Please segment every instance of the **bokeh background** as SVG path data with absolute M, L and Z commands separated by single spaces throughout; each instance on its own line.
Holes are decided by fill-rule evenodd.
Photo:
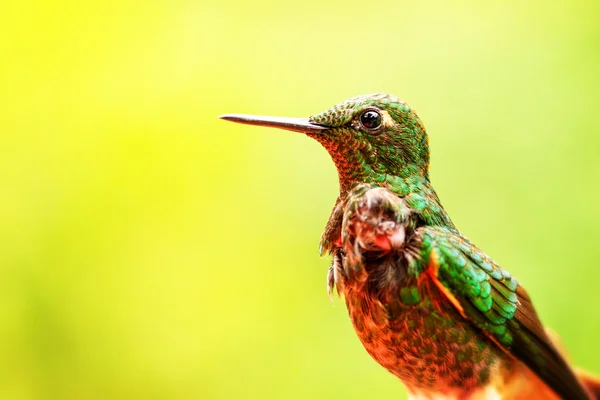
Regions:
M 237 112 L 308 117 L 350 96 L 380 91 L 397 94 L 419 111 L 431 136 L 433 182 L 455 222 L 469 237 L 515 275 L 529 289 L 544 322 L 560 332 L 576 364 L 600 374 L 599 332 L 600 188 L 600 7 L 592 2 L 453 1 L 397 2 L 308 1 L 286 5 L 276 1 L 45 1 L 2 2 L 0 14 L 0 399 L 404 399 L 404 386 L 370 359 L 354 336 L 342 301 L 328 299 L 324 286 L 328 259 L 317 256 L 318 240 L 338 191 L 336 174 L 328 155 L 318 144 L 299 134 L 231 124 L 217 119 L 219 114 Z

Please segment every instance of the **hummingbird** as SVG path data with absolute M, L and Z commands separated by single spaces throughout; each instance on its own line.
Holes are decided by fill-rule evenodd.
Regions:
M 339 194 L 320 241 L 320 253 L 333 257 L 327 279 L 329 291 L 335 290 L 344 298 L 353 327 L 367 352 L 381 365 L 403 381 L 412 400 L 495 399 L 549 399 L 586 400 L 600 398 L 600 384 L 593 376 L 575 371 L 539 319 L 530 297 L 516 279 L 464 236 L 456 227 L 444 209 L 430 181 L 428 135 L 417 113 L 405 102 L 392 95 L 379 93 L 353 97 L 309 118 L 288 118 L 233 114 L 220 116 L 223 120 L 300 132 L 317 141 L 328 151 L 337 169 L 339 180 Z

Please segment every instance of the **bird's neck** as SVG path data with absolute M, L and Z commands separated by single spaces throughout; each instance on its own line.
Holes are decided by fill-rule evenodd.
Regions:
M 339 237 L 343 215 L 349 195 L 355 186 L 366 183 L 378 187 L 385 187 L 398 196 L 407 200 L 408 204 L 414 204 L 414 208 L 418 208 L 424 225 L 439 226 L 455 231 L 456 229 L 450 218 L 444 209 L 427 175 L 414 174 L 405 176 L 400 176 L 388 174 L 378 174 L 362 175 L 360 179 L 356 179 L 357 174 L 344 174 L 340 172 L 340 193 L 323 235 L 322 246 L 325 249 Z
M 411 193 L 433 192 L 433 188 L 430 183 L 427 172 L 423 173 L 415 168 L 408 167 L 400 171 L 395 171 L 392 173 L 383 168 L 374 169 L 365 163 L 364 165 L 354 166 L 350 168 L 344 165 L 338 165 L 338 171 L 340 190 L 340 197 L 345 198 L 356 185 L 366 183 L 375 186 L 387 187 L 397 195 L 403 197 Z

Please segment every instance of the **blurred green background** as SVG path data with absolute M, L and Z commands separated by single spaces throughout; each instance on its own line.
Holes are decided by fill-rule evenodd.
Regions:
M 406 398 L 404 386 L 370 359 L 353 333 L 342 301 L 329 301 L 324 287 L 328 260 L 317 255 L 318 240 L 337 194 L 337 176 L 331 160 L 322 147 L 300 134 L 231 124 L 217 119 L 220 114 L 237 112 L 308 117 L 350 96 L 379 91 L 397 94 L 419 111 L 431 136 L 433 183 L 458 227 L 527 286 L 545 323 L 560 332 L 576 364 L 600 374 L 599 332 L 600 226 L 600 117 L 600 5 L 587 2 L 454 1 L 396 2 L 307 1 L 287 6 L 275 1 L 123 1 L 2 2 L 0 12 L 0 399 L 317 399 Z

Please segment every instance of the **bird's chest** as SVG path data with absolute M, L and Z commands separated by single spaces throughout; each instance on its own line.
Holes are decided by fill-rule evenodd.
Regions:
M 413 391 L 451 392 L 466 393 L 487 384 L 500 366 L 503 356 L 488 340 L 476 332 L 470 323 L 462 318 L 451 305 L 444 302 L 432 291 L 421 291 L 415 287 L 401 289 L 400 294 L 371 296 L 367 292 L 346 285 L 343 290 L 351 320 L 356 332 L 367 351 L 379 363 L 402 380 Z

